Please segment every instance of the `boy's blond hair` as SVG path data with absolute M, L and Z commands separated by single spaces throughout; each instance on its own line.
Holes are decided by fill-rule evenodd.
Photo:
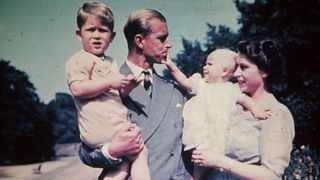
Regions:
M 88 17 L 88 16 L 92 15 L 98 18 L 99 19 L 101 24 L 106 26 L 109 27 L 110 30 L 113 31 L 114 25 L 114 21 L 113 14 L 111 10 L 106 4 L 99 2 L 92 2 L 88 3 L 84 3 L 79 9 L 77 15 L 77 25 L 80 30 L 85 23 Z

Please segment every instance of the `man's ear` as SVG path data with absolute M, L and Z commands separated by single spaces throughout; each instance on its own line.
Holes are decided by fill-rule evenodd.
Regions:
M 81 32 L 79 28 L 77 28 L 76 31 L 76 35 L 78 40 L 81 41 L 82 41 Z
M 143 49 L 144 43 L 144 37 L 140 34 L 136 34 L 134 38 L 134 42 L 138 48 L 139 47 L 141 49 Z

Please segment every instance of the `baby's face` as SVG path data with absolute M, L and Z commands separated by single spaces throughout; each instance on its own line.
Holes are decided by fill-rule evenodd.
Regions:
M 85 24 L 81 27 L 82 28 L 77 30 L 77 35 L 79 40 L 82 42 L 84 50 L 93 54 L 99 56 L 103 55 L 105 51 L 108 47 L 109 45 L 112 41 L 114 37 L 114 32 L 111 31 L 109 27 L 102 24 L 100 22 L 98 18 L 92 15 L 87 17 Z
M 209 56 L 207 59 L 205 66 L 203 67 L 203 71 L 204 77 L 207 83 L 212 83 L 217 82 L 221 77 L 222 72 L 223 74 L 223 67 L 221 63 L 217 60 L 215 60 L 215 58 Z

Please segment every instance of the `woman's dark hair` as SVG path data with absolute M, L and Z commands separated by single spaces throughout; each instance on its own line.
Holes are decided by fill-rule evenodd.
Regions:
M 268 39 L 254 39 L 252 40 L 240 41 L 237 45 L 237 51 L 241 54 L 247 57 L 248 60 L 252 63 L 256 64 L 258 68 L 268 74 L 268 76 L 265 80 L 265 84 L 266 84 L 268 89 L 276 83 L 282 82 L 284 79 L 286 73 L 285 72 L 284 64 L 285 62 L 283 56 L 280 51 L 280 49 L 276 42 L 272 40 Z

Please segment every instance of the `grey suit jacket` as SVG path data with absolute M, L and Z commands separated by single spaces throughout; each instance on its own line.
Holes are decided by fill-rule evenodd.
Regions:
M 184 161 L 182 157 L 182 140 L 181 142 L 183 124 L 182 115 L 182 109 L 186 99 L 181 89 L 172 82 L 154 73 L 153 80 L 152 98 L 150 98 L 148 94 L 141 85 L 139 85 L 131 91 L 129 95 L 123 98 L 123 102 L 126 106 L 131 116 L 131 121 L 137 124 L 142 130 L 142 137 L 148 149 L 149 155 L 149 164 L 151 176 L 153 180 L 180 179 L 190 179 L 190 174 L 186 169 Z M 127 64 L 123 64 L 119 71 L 123 74 L 130 74 L 131 72 Z

